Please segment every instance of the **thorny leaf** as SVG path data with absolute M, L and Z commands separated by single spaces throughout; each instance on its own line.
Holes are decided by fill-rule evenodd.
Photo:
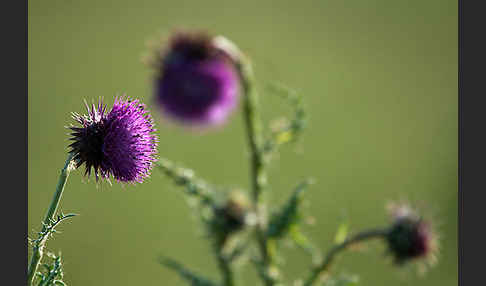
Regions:
M 48 224 L 42 223 L 43 225 L 42 231 L 38 232 L 38 237 L 35 239 L 29 239 L 31 243 L 35 246 L 33 247 L 38 247 L 47 240 L 49 236 L 56 232 L 55 227 L 59 225 L 61 222 L 66 220 L 75 216 L 77 216 L 77 214 L 66 214 L 60 213 L 62 214 L 58 215 L 56 219 L 51 219 L 49 223 Z
M 42 264 L 45 270 L 36 273 L 39 278 L 38 286 L 56 286 L 54 285 L 67 286 L 62 280 L 64 275 L 63 273 L 62 262 L 61 256 L 50 255 L 53 261 L 52 265 Z
M 316 249 L 310 241 L 301 231 L 299 226 L 295 224 L 295 225 L 291 226 L 289 232 L 290 237 L 291 237 L 295 244 L 305 251 L 312 255 L 314 255 Z
M 310 180 L 306 180 L 298 185 L 292 195 L 284 206 L 277 212 L 273 214 L 270 220 L 269 225 L 267 232 L 267 236 L 271 238 L 281 238 L 288 233 L 291 227 L 298 224 L 300 219 L 299 212 L 299 207 L 303 197 L 303 195 L 308 186 L 311 182 Z
M 188 195 L 196 197 L 205 205 L 214 205 L 214 200 L 212 192 L 208 183 L 200 179 L 195 177 L 194 172 L 190 169 L 188 169 L 176 166 L 174 163 L 162 157 L 157 163 L 157 167 L 166 175 L 173 180 L 176 185 L 184 187 Z
M 348 235 L 349 229 L 349 224 L 346 222 L 344 222 L 339 226 L 335 236 L 334 242 L 337 244 L 339 244 L 345 241 Z
M 217 284 L 202 276 L 191 271 L 181 264 L 174 260 L 169 258 L 161 257 L 159 259 L 159 263 L 173 270 L 179 274 L 181 278 L 185 280 L 192 286 L 217 286 Z
M 330 278 L 325 281 L 322 285 L 325 286 L 357 286 L 359 281 L 359 277 L 356 275 L 345 275 L 335 278 Z
M 280 84 L 275 83 L 268 86 L 268 90 L 273 93 L 278 95 L 290 104 L 294 111 L 293 118 L 284 122 L 282 126 L 273 131 L 271 136 L 266 141 L 263 147 L 264 154 L 268 156 L 280 146 L 287 143 L 296 142 L 300 137 L 300 135 L 306 125 L 306 116 L 301 97 L 297 95 L 297 92 Z

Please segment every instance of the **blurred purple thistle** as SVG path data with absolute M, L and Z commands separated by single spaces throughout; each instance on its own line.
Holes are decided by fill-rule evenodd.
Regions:
M 399 205 L 391 205 L 390 209 L 391 215 L 393 219 L 393 223 L 386 238 L 390 252 L 394 257 L 396 264 L 402 264 L 410 260 L 418 258 L 424 258 L 432 263 L 435 259 L 435 256 L 437 252 L 437 235 L 434 231 L 430 222 L 425 220 L 420 217 L 406 204 Z
M 193 32 L 177 32 L 171 37 L 169 45 L 166 51 L 162 52 L 156 62 L 157 75 L 154 84 L 154 93 L 156 101 L 166 115 L 180 122 L 192 125 L 205 126 L 222 124 L 237 105 L 239 94 L 239 76 L 231 56 L 216 45 L 213 38 L 203 33 Z
M 151 132 L 155 131 L 153 120 L 145 105 L 136 100 L 125 99 L 117 97 L 111 110 L 107 113 L 106 108 L 101 99 L 97 105 L 86 105 L 88 115 L 82 115 L 73 113 L 73 117 L 82 127 L 71 127 L 73 143 L 69 146 L 77 167 L 85 164 L 85 173 L 89 178 L 92 168 L 97 181 L 101 177 L 109 180 L 110 174 L 115 180 L 123 182 L 141 183 L 150 173 L 156 152 L 157 144 L 157 136 Z

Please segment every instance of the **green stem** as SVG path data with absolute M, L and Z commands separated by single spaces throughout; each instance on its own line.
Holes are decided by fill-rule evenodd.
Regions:
M 223 243 L 222 245 L 218 245 L 216 252 L 217 259 L 219 268 L 222 274 L 223 281 L 222 285 L 227 286 L 234 286 L 234 283 L 233 272 L 231 268 L 230 261 L 226 258 L 222 252 Z
M 264 190 L 267 181 L 263 156 L 263 149 L 262 126 L 259 110 L 258 97 L 255 86 L 252 68 L 250 63 L 241 55 L 238 64 L 239 71 L 242 82 L 244 111 L 243 113 L 251 158 L 251 171 L 252 199 L 255 211 L 258 218 L 256 229 L 256 235 L 265 271 L 264 275 L 265 285 L 274 285 L 275 281 L 270 277 L 269 272 L 270 266 L 275 267 L 272 257 L 267 250 L 267 241 L 265 234 L 264 226 L 262 222 L 261 195 Z
M 71 170 L 70 166 L 73 156 L 70 152 L 64 166 L 61 171 L 55 193 L 47 212 L 43 222 L 42 232 L 46 232 L 46 228 L 51 222 L 54 217 L 60 202 L 65 185 L 68 177 Z M 42 259 L 45 246 L 47 238 L 47 236 L 33 246 L 33 252 L 30 263 L 28 267 L 27 280 L 29 285 L 33 286 L 33 281 L 39 265 Z
M 233 274 L 229 264 L 228 264 L 226 260 L 219 255 L 218 258 L 218 263 L 222 272 L 223 278 L 223 285 L 228 286 L 234 286 L 233 279 Z
M 388 230 L 382 229 L 377 229 L 359 233 L 347 239 L 343 242 L 336 245 L 328 251 L 326 257 L 321 263 L 314 267 L 306 281 L 305 280 L 304 286 L 311 286 L 323 272 L 327 271 L 331 265 L 336 255 L 343 250 L 347 249 L 351 245 L 370 239 L 375 238 L 383 238 L 386 234 Z

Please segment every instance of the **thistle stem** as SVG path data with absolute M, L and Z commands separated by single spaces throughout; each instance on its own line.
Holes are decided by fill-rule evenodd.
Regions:
M 61 170 L 55 193 L 49 207 L 43 222 L 42 232 L 45 232 L 47 227 L 51 222 L 54 217 L 60 202 L 64 188 L 71 170 L 70 166 L 73 156 L 70 152 L 64 166 Z M 34 278 L 37 271 L 39 265 L 42 259 L 44 252 L 45 245 L 47 240 L 47 236 L 41 240 L 33 246 L 33 252 L 30 263 L 28 268 L 27 279 L 28 285 L 33 285 Z
M 265 285 L 274 285 L 275 281 L 270 277 L 269 272 L 270 267 L 274 267 L 273 258 L 267 250 L 267 239 L 265 236 L 264 226 L 262 222 L 261 195 L 266 185 L 267 181 L 263 156 L 263 149 L 262 126 L 259 110 L 258 95 L 256 91 L 251 65 L 242 55 L 238 62 L 239 71 L 242 82 L 242 87 L 244 95 L 243 101 L 244 107 L 243 113 L 251 158 L 251 166 L 250 173 L 252 189 L 252 200 L 255 211 L 258 218 L 256 228 L 256 235 L 265 271 L 264 276 Z
M 217 256 L 218 265 L 221 272 L 222 273 L 223 283 L 222 285 L 227 286 L 234 286 L 233 272 L 231 268 L 231 266 L 229 262 L 223 254 L 221 248 L 223 247 L 218 247 L 216 256 Z
M 378 238 L 382 238 L 386 235 L 387 231 L 386 229 L 376 229 L 362 232 L 355 235 L 347 239 L 341 243 L 334 246 L 327 252 L 326 256 L 322 262 L 314 267 L 311 272 L 311 273 L 303 285 L 305 286 L 309 286 L 313 285 L 320 275 L 324 272 L 328 270 L 332 263 L 336 255 L 347 248 L 352 245 L 369 239 Z

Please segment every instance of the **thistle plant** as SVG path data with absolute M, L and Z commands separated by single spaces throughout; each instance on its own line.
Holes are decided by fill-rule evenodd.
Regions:
M 45 250 L 47 241 L 56 231 L 56 226 L 76 215 L 57 213 L 69 173 L 85 165 L 84 175 L 89 178 L 93 174 L 97 184 L 114 180 L 123 184 L 141 183 L 149 176 L 154 166 L 196 202 L 194 208 L 206 231 L 220 274 L 219 280 L 193 271 L 173 258 L 161 257 L 159 262 L 178 273 L 190 286 L 227 286 L 242 285 L 237 270 L 247 264 L 239 262 L 250 261 L 263 285 L 269 286 L 286 285 L 357 285 L 356 276 L 344 277 L 330 270 L 339 255 L 356 244 L 374 240 L 381 241 L 397 266 L 419 261 L 434 264 L 437 252 L 437 236 L 430 221 L 406 204 L 392 205 L 390 209 L 391 222 L 384 226 L 371 228 L 352 234 L 344 227 L 340 228 L 334 244 L 329 246 L 327 252 L 321 253 L 319 244 L 310 240 L 302 231 L 303 219 L 302 202 L 314 183 L 310 178 L 297 183 L 290 197 L 278 208 L 270 208 L 266 198 L 270 189 L 267 184 L 267 168 L 272 162 L 272 158 L 282 146 L 298 141 L 306 126 L 307 117 L 301 96 L 291 89 L 279 84 L 269 86 L 268 93 L 278 94 L 293 109 L 293 115 L 277 128 L 267 128 L 261 117 L 259 97 L 251 61 L 234 43 L 222 36 L 215 37 L 203 32 L 193 31 L 178 31 L 173 34 L 166 45 L 157 48 L 152 55 L 149 65 L 154 69 L 153 86 L 153 101 L 164 116 L 186 127 L 208 128 L 214 126 L 223 126 L 240 102 L 248 148 L 250 190 L 224 192 L 222 188 L 199 177 L 193 170 L 177 165 L 165 158 L 157 158 L 157 139 L 153 120 L 145 105 L 138 101 L 118 96 L 109 112 L 101 100 L 96 104 L 86 105 L 87 115 L 72 114 L 78 126 L 71 126 L 71 142 L 65 163 L 60 173 L 58 184 L 37 237 L 29 240 L 32 246 L 32 254 L 28 268 L 28 286 L 64 286 L 62 258 Z M 289 238 L 314 259 L 309 263 L 307 272 L 295 277 L 285 277 L 283 269 L 282 240 Z M 44 262 L 46 252 L 52 263 Z
M 47 273 L 38 272 L 39 266 L 42 262 L 48 238 L 55 232 L 55 227 L 67 219 L 72 218 L 74 214 L 65 215 L 61 213 L 56 217 L 57 212 L 70 172 L 85 164 L 85 175 L 89 178 L 92 170 L 97 182 L 100 178 L 110 182 L 110 176 L 119 182 L 128 183 L 142 182 L 145 177 L 149 176 L 156 153 L 157 137 L 153 134 L 155 130 L 153 120 L 143 104 L 136 100 L 116 98 L 112 108 L 108 113 L 101 99 L 98 104 L 86 105 L 87 115 L 72 114 L 73 119 L 81 125 L 70 127 L 73 142 L 70 147 L 65 164 L 60 173 L 58 184 L 37 238 L 30 240 L 32 247 L 32 254 L 28 269 L 28 285 L 48 286 L 53 285 L 65 285 L 62 280 L 61 261 L 57 256 L 52 267 L 46 265 Z M 39 282 L 35 285 L 37 275 Z
M 222 278 L 213 280 L 204 275 L 192 271 L 181 263 L 169 258 L 161 258 L 160 263 L 174 270 L 190 285 L 219 285 L 228 286 L 239 285 L 235 269 L 242 265 L 235 263 L 235 258 L 250 253 L 252 263 L 263 285 L 356 285 L 356 277 L 342 277 L 329 271 L 337 256 L 354 245 L 372 240 L 382 241 L 396 264 L 401 265 L 418 260 L 428 260 L 435 255 L 437 248 L 435 233 L 430 226 L 430 222 L 422 218 L 407 206 L 395 207 L 392 213 L 392 223 L 388 226 L 366 229 L 354 235 L 342 228 L 335 244 L 330 246 L 327 252 L 321 253 L 315 245 L 301 230 L 302 220 L 302 201 L 306 192 L 310 187 L 312 180 L 306 180 L 298 184 L 287 202 L 270 214 L 265 213 L 269 208 L 265 198 L 268 191 L 266 170 L 274 154 L 285 144 L 297 141 L 306 125 L 306 114 L 300 95 L 283 85 L 272 85 L 269 91 L 280 95 L 294 110 L 293 116 L 277 129 L 268 132 L 262 120 L 258 93 L 251 63 L 247 56 L 240 51 L 234 43 L 221 36 L 214 37 L 199 31 L 178 31 L 173 34 L 167 45 L 160 47 L 155 51 L 150 64 L 155 70 L 154 85 L 154 96 L 162 111 L 171 118 L 186 125 L 209 126 L 223 124 L 233 109 L 237 98 L 241 101 L 248 147 L 250 165 L 249 176 L 251 189 L 247 193 L 249 204 L 229 198 L 219 200 L 221 188 L 208 183 L 195 175 L 194 171 L 176 165 L 167 159 L 160 159 L 157 168 L 183 190 L 185 194 L 197 200 L 196 210 L 206 228 L 209 239 L 213 246 L 215 258 Z M 282 275 L 282 259 L 280 241 L 285 238 L 289 238 L 319 261 L 310 264 L 308 272 L 292 279 Z M 244 230 L 252 234 L 231 246 L 227 246 L 233 237 Z

